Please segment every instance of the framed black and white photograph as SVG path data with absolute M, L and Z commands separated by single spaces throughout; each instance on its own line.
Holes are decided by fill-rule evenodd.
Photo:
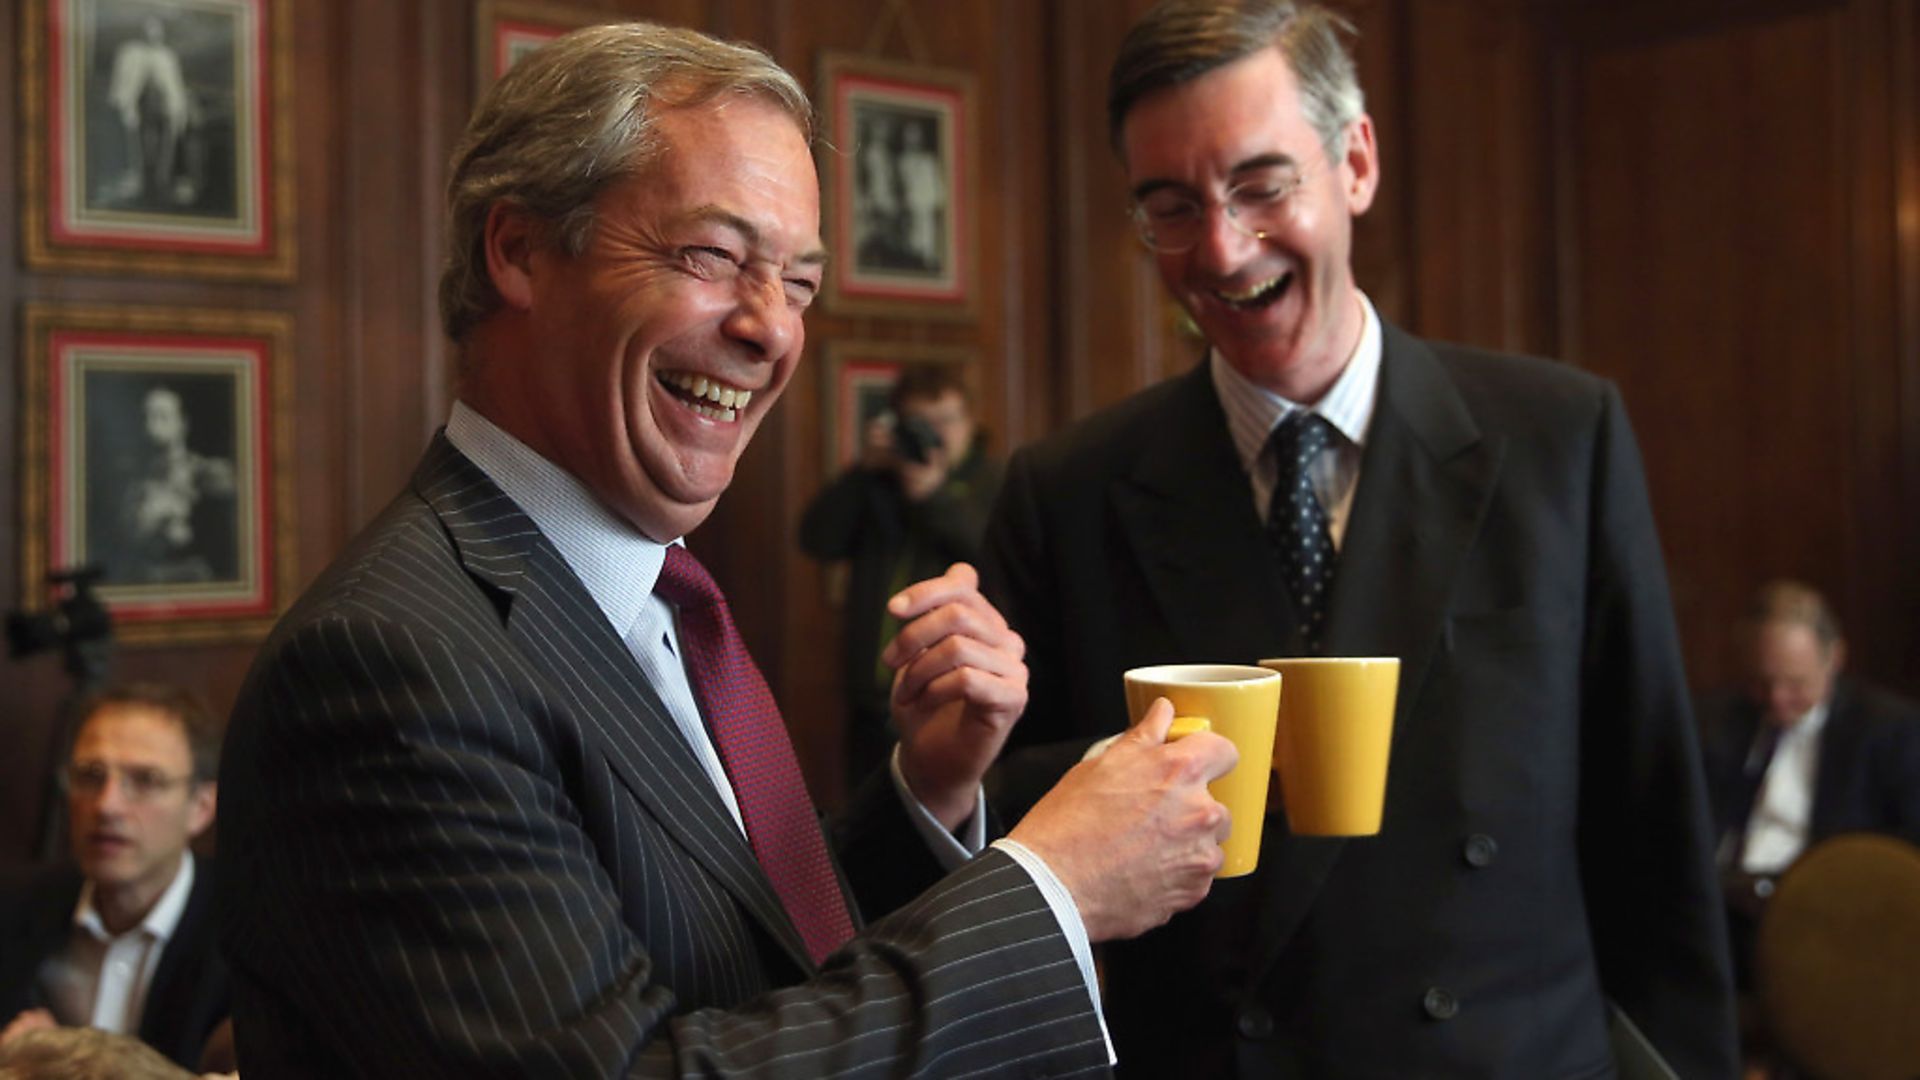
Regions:
M 843 312 L 962 318 L 973 315 L 976 299 L 973 240 L 973 86 L 968 73 L 910 66 L 856 55 L 827 53 L 821 61 L 828 135 L 822 172 L 828 183 L 828 242 L 835 254 L 825 281 L 824 300 L 830 309 Z
M 594 9 L 540 0 L 480 0 L 475 23 L 475 89 L 477 98 L 522 58 L 547 43 L 577 28 L 615 20 L 618 16 Z
M 286 280 L 293 268 L 289 63 L 286 0 L 23 0 L 24 231 L 27 261 L 36 268 Z
M 824 399 L 826 403 L 825 473 L 831 478 L 859 458 L 867 425 L 889 412 L 892 387 L 908 365 L 929 364 L 959 367 L 967 370 L 970 384 L 977 369 L 972 350 L 959 347 L 875 341 L 829 341 L 824 348 Z
M 27 392 L 23 401 L 23 596 L 41 596 L 48 571 L 93 566 L 100 572 L 97 592 L 114 617 L 121 640 L 169 642 L 244 638 L 264 632 L 288 596 L 292 566 L 282 549 L 289 543 L 289 433 L 284 371 L 291 329 L 285 316 L 264 313 L 101 309 L 31 306 L 26 321 Z

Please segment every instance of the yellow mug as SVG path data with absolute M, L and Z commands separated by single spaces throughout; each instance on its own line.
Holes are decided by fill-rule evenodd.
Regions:
M 1296 835 L 1329 836 L 1368 836 L 1380 831 L 1400 667 L 1398 658 L 1313 658 L 1262 659 L 1261 666 L 1283 676 L 1287 692 L 1280 704 L 1273 762 L 1291 832 Z
M 1229 809 L 1233 829 L 1222 847 L 1225 859 L 1216 877 L 1237 877 L 1252 872 L 1257 866 L 1282 681 L 1278 675 L 1258 667 L 1215 664 L 1185 664 L 1137 668 L 1124 673 L 1128 708 L 1136 724 L 1157 697 L 1169 698 L 1178 719 L 1168 739 L 1208 728 L 1235 743 L 1240 756 L 1236 767 L 1209 785 L 1210 795 Z

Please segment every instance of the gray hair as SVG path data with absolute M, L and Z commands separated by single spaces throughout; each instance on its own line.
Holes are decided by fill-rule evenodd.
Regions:
M 633 174 L 661 149 L 655 116 L 662 110 L 700 105 L 727 94 L 758 98 L 784 109 L 811 143 L 814 113 L 802 86 L 763 51 L 749 44 L 721 41 L 689 29 L 636 22 L 605 25 L 575 31 L 544 46 L 517 63 L 482 99 L 452 155 L 448 187 L 447 257 L 439 287 L 441 318 L 448 337 L 457 342 L 501 302 L 486 268 L 485 224 L 492 206 L 505 200 L 548 222 L 552 240 L 571 257 L 585 252 L 592 233 L 594 199 L 616 181 Z
M 149 1046 L 130 1036 L 85 1027 L 59 1027 L 22 1032 L 0 1048 L 0 1080 L 193 1080 L 193 1075 Z
M 1162 0 L 1128 31 L 1110 73 L 1108 95 L 1109 136 L 1116 151 L 1122 150 L 1122 131 L 1127 114 L 1144 97 L 1157 90 L 1190 82 L 1213 70 L 1277 45 L 1299 82 L 1305 120 L 1313 127 L 1331 158 L 1345 154 L 1345 128 L 1364 113 L 1365 104 L 1352 57 L 1341 38 L 1357 34 L 1351 23 L 1327 8 L 1285 0 Z
M 1830 650 L 1842 637 L 1838 619 L 1822 594 L 1807 584 L 1789 579 L 1776 579 L 1766 583 L 1759 588 L 1750 602 L 1744 623 L 1753 630 L 1770 623 L 1782 623 L 1802 626 L 1810 631 L 1823 650 Z

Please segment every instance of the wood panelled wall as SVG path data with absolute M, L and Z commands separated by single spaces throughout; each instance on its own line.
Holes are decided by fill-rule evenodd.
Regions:
M 1830 592 L 1849 627 L 1857 669 L 1920 693 L 1920 35 L 1920 0 L 1667 0 L 1351 0 L 1363 78 L 1381 141 L 1385 186 L 1355 240 L 1359 279 L 1385 315 L 1422 334 L 1560 357 L 1620 381 L 1642 440 L 1692 674 L 1703 685 L 1732 676 L 1725 630 L 1751 585 L 1775 573 L 1804 576 Z M 819 315 L 810 319 L 809 362 L 745 459 L 733 491 L 693 542 L 733 598 L 740 624 L 785 707 L 817 795 L 837 798 L 837 626 L 823 573 L 794 550 L 793 523 L 823 475 L 818 349 L 830 338 L 964 345 L 981 355 L 984 417 L 1004 450 L 1191 364 L 1195 355 L 1125 222 L 1124 180 L 1105 142 L 1104 76 L 1121 34 L 1147 0 L 574 0 L 573 6 L 682 23 L 761 43 L 814 89 L 820 50 L 859 51 L 972 72 L 978 86 L 980 314 L 969 323 Z M 287 287 L 23 273 L 16 255 L 0 261 L 0 340 L 17 341 L 20 305 L 31 300 L 265 308 L 296 318 L 297 561 L 303 583 L 395 492 L 449 404 L 452 360 L 433 311 L 445 156 L 471 102 L 473 0 L 294 0 L 299 276 Z M 65 686 L 54 659 L 0 663 L 0 863 L 27 853 L 51 713 Z M 224 709 L 239 687 L 248 647 L 122 650 L 117 675 L 184 681 Z M 0 386 L 0 503 L 18 504 L 18 349 Z M 0 601 L 19 604 L 17 534 L 0 529 Z M 0 145 L 19 145 L 15 80 L 0 78 Z M 18 0 L 4 0 L 0 55 L 18 56 Z M 16 204 L 14 156 L 0 172 L 0 206 Z M 0 248 L 19 251 L 17 219 L 0 214 Z

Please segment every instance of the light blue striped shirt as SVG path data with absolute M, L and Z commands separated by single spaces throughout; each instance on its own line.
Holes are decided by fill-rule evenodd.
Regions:
M 1212 349 L 1209 359 L 1211 376 L 1226 417 L 1232 441 L 1251 478 L 1256 513 L 1264 522 L 1277 481 L 1277 463 L 1263 451 L 1274 429 L 1296 409 L 1306 408 L 1327 420 L 1342 437 L 1333 440 L 1312 467 L 1309 476 L 1321 505 L 1328 513 L 1331 536 L 1337 551 L 1341 546 L 1359 476 L 1366 436 L 1377 402 L 1383 347 L 1379 319 L 1368 298 L 1354 291 L 1363 312 L 1363 333 L 1339 378 L 1319 402 L 1295 403 L 1249 381 Z

